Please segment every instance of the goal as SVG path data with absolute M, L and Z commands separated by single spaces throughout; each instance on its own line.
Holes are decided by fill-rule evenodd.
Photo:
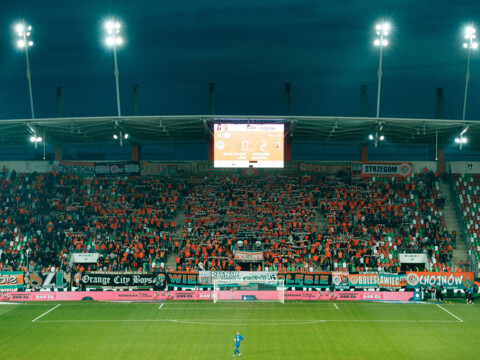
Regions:
M 221 302 L 255 301 L 268 302 L 279 302 L 284 303 L 284 292 L 285 294 L 284 280 L 255 280 L 241 281 L 241 282 L 233 280 L 214 280 L 213 298 L 214 303 Z

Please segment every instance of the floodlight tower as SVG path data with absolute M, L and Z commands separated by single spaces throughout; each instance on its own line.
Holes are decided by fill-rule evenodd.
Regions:
M 107 33 L 106 42 L 107 46 L 113 47 L 114 59 L 114 72 L 116 83 L 117 109 L 118 114 L 118 118 L 115 122 L 115 126 L 118 128 L 121 115 L 120 97 L 119 86 L 119 74 L 117 56 L 117 46 L 123 44 L 123 40 L 120 35 L 121 23 L 112 18 L 105 23 L 105 28 Z M 123 144 L 123 137 L 122 130 L 120 130 L 119 137 L 121 147 Z
M 122 44 L 124 39 L 119 35 L 121 26 L 120 22 L 117 21 L 113 18 L 105 23 L 105 28 L 107 33 L 106 42 L 107 46 L 113 47 L 114 59 L 114 73 L 116 81 L 117 106 L 119 118 L 121 115 L 120 101 L 119 86 L 119 74 L 117 56 L 117 46 Z
M 467 99 L 468 85 L 470 78 L 470 68 L 471 50 L 474 50 L 478 48 L 478 43 L 475 41 L 476 37 L 476 30 L 473 25 L 465 27 L 465 41 L 463 44 L 464 48 L 468 49 L 468 55 L 466 75 L 465 89 L 464 98 L 463 112 L 462 116 L 462 120 L 465 120 L 466 107 Z
M 390 29 L 390 24 L 382 21 L 382 22 L 377 24 L 375 28 L 378 37 L 375 39 L 374 44 L 379 47 L 379 57 L 378 80 L 377 102 L 376 117 L 379 118 L 380 102 L 381 89 L 382 71 L 383 47 L 387 46 L 389 42 L 386 38 L 388 36 Z
M 32 120 L 35 118 L 33 100 L 31 80 L 31 75 L 29 62 L 28 49 L 31 46 L 33 46 L 33 41 L 30 39 L 32 27 L 26 24 L 24 18 L 21 23 L 19 23 L 15 26 L 15 30 L 17 34 L 20 39 L 16 42 L 19 49 L 25 49 L 26 59 L 26 65 L 27 69 L 26 72 L 26 76 L 28 81 L 29 89 L 30 103 Z

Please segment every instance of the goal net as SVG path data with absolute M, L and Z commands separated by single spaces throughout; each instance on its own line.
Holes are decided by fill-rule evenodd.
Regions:
M 285 294 L 284 280 L 253 280 L 238 282 L 230 280 L 214 280 L 213 285 L 214 285 L 213 294 L 214 303 L 221 302 L 255 301 L 270 302 L 279 302 L 284 303 L 284 292 Z

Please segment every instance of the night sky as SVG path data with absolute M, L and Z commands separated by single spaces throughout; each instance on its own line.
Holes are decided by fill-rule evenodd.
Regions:
M 125 44 L 118 49 L 122 111 L 125 115 L 131 112 L 132 83 L 140 86 L 140 115 L 189 115 L 206 114 L 208 109 L 208 82 L 216 82 L 216 114 L 233 115 L 285 115 L 284 83 L 292 83 L 292 114 L 320 116 L 360 116 L 360 85 L 366 84 L 371 116 L 375 116 L 379 50 L 373 46 L 375 23 L 383 17 L 392 23 L 390 46 L 384 50 L 381 117 L 434 118 L 436 87 L 444 88 L 447 119 L 461 119 L 468 51 L 462 48 L 464 27 L 473 21 L 480 27 L 480 0 L 378 0 L 360 1 L 334 0 L 222 0 L 183 1 L 165 0 L 81 0 L 1 0 L 0 17 L 0 79 L 0 119 L 30 118 L 30 111 L 24 52 L 16 49 L 15 23 L 23 18 L 33 27 L 32 38 L 34 45 L 29 51 L 36 117 L 53 117 L 56 86 L 64 87 L 64 116 L 116 116 L 115 78 L 113 72 L 113 51 L 104 46 L 103 22 L 112 15 L 122 21 Z M 466 119 L 480 119 L 480 55 L 473 52 Z

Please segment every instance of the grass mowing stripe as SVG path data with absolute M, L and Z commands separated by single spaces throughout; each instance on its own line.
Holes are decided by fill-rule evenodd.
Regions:
M 256 319 L 236 319 L 227 323 L 221 323 L 215 322 L 223 319 L 189 319 L 191 320 L 183 319 L 72 319 L 70 320 L 66 319 L 64 320 L 44 320 L 36 322 L 38 323 L 78 323 L 95 322 L 99 323 L 103 322 L 107 323 L 112 322 L 166 322 L 183 323 L 207 325 L 224 325 L 228 326 L 237 325 L 268 325 L 272 326 L 287 325 L 296 325 L 309 323 L 342 322 L 350 322 L 354 323 L 361 322 L 398 323 L 456 323 L 459 321 L 449 320 L 430 320 L 386 319 L 323 319 L 287 320 L 278 320 Z M 255 323 L 249 324 L 248 321 L 256 321 L 262 323 Z M 272 323 L 268 323 L 268 321 L 273 321 Z
M 57 305 L 51 309 L 47 311 L 41 315 L 36 318 L 31 321 L 34 322 L 42 317 L 47 314 L 54 310 L 60 306 L 62 305 L 60 304 Z
M 441 306 L 442 305 L 436 304 L 437 306 L 449 314 L 457 319 L 461 322 L 463 322 L 463 320 L 452 313 Z

